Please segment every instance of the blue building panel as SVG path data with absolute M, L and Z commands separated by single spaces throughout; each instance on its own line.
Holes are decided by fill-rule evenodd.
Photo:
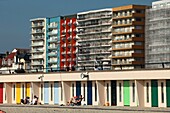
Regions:
M 46 72 L 49 72 L 58 70 L 60 66 L 60 17 L 53 17 L 51 18 L 46 18 Z

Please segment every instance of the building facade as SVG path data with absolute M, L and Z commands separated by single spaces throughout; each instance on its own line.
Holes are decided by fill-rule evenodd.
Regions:
M 77 18 L 76 20 L 77 16 L 75 15 L 66 15 L 68 16 L 63 16 L 60 23 L 61 27 L 60 28 L 60 45 L 61 43 L 60 48 L 60 69 L 70 68 L 68 70 L 72 68 L 74 66 L 76 66 L 76 39 L 77 29 L 76 31 L 77 23 Z
M 162 1 L 157 1 L 152 3 L 152 8 L 147 10 L 146 15 L 146 26 L 145 33 L 146 31 L 145 46 L 145 58 L 146 68 L 160 68 L 164 67 L 168 68 L 170 67 L 170 63 L 167 62 L 170 62 L 170 38 L 169 40 L 170 34 L 170 1 L 168 0 L 160 0 Z M 163 64 L 164 63 L 166 64 Z
M 29 20 L 31 21 L 31 67 L 32 71 L 37 71 L 37 70 L 42 72 L 42 70 L 43 72 L 45 67 L 46 69 L 46 45 L 45 47 L 46 43 L 46 18 L 35 18 L 37 19 L 33 19 Z
M 31 65 L 30 56 L 31 56 L 30 53 L 30 49 L 26 49 L 16 48 L 11 52 L 7 52 L 5 56 L 4 55 L 2 59 L 0 59 L 0 74 L 6 74 L 23 73 L 30 72 L 30 67 L 31 69 L 30 63 Z
M 101 64 L 97 65 L 94 63 L 98 60 L 99 60 L 103 63 L 104 62 L 108 63 L 106 64 L 111 64 L 111 60 L 110 60 L 109 56 L 111 56 L 111 51 L 108 51 L 111 49 L 111 45 L 109 42 L 111 41 L 112 33 L 111 35 L 112 28 L 111 23 L 112 25 L 112 9 L 102 9 L 100 10 L 95 10 L 84 12 L 79 13 L 77 14 L 77 18 L 78 28 L 77 26 L 78 32 L 77 36 L 78 40 L 77 51 L 77 66 L 79 69 L 80 70 L 84 70 L 85 68 L 89 70 L 94 70 L 94 68 L 103 68 L 99 66 Z M 105 68 L 108 70 L 112 69 L 111 68 L 110 66 Z
M 113 13 L 113 29 L 112 36 L 113 34 L 112 47 L 112 65 L 113 70 L 133 69 L 138 68 L 143 68 L 144 66 L 144 42 L 145 32 L 144 34 L 145 24 L 145 10 L 147 7 L 148 6 L 134 5 L 130 5 L 126 6 L 116 7 L 112 9 Z
M 59 70 L 60 68 L 60 19 L 61 21 L 60 17 L 50 17 L 52 18 L 47 18 L 46 21 L 46 72 Z

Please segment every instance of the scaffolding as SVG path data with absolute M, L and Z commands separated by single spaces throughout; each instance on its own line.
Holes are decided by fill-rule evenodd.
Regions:
M 146 13 L 145 28 L 145 58 L 146 68 L 162 68 L 162 63 L 166 64 L 165 65 L 165 68 L 169 68 L 170 66 L 170 64 L 166 62 L 170 62 L 170 7 L 165 7 L 163 8 L 159 8 L 147 9 Z M 159 64 L 156 64 L 157 63 Z

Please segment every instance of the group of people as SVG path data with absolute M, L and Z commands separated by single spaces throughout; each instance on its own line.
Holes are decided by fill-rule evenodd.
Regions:
M 81 101 L 85 98 L 81 96 L 83 95 L 78 95 L 80 96 L 75 96 L 70 99 L 67 103 L 68 106 L 74 106 L 75 105 L 80 106 L 81 105 Z
M 38 98 L 35 94 L 34 97 L 32 101 L 30 103 L 30 98 L 28 97 L 24 98 L 26 99 L 21 99 L 21 104 L 26 104 L 37 105 L 38 103 Z

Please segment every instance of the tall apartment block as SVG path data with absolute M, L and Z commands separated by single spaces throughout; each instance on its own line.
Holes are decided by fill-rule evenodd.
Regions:
M 52 18 L 47 18 L 46 21 L 46 71 L 49 71 L 47 72 L 52 71 L 59 70 L 60 68 L 60 17 L 50 17 Z
M 60 67 L 61 69 L 65 69 L 66 67 L 71 69 L 71 68 L 76 66 L 76 32 L 77 34 L 76 26 L 76 22 L 77 18 L 76 20 L 77 15 L 66 15 L 68 16 L 64 16 L 61 18 L 60 27 L 60 46 L 61 44 L 60 49 Z
M 37 71 L 35 70 L 42 71 L 43 71 L 43 68 L 46 68 L 46 54 L 45 56 L 46 52 L 46 45 L 45 47 L 46 39 L 46 19 L 44 18 L 35 18 L 37 19 L 33 19 L 29 20 L 31 21 L 31 67 L 32 71 Z
M 145 46 L 146 50 L 145 48 L 146 55 L 145 56 L 146 68 L 162 68 L 164 67 L 169 68 L 170 66 L 167 62 L 170 62 L 170 1 L 168 0 L 161 0 L 152 3 L 152 8 L 147 10 L 146 13 L 146 28 L 145 33 L 146 31 Z
M 78 40 L 77 51 L 77 61 L 79 70 L 85 70 L 85 68 L 89 70 L 94 70 L 96 60 L 100 60 L 101 62 L 105 62 L 110 65 L 111 63 L 111 59 L 108 57 L 111 56 L 111 51 L 109 51 L 109 49 L 111 50 L 111 45 L 109 42 L 111 41 L 112 33 L 111 34 L 112 28 L 112 9 L 102 9 L 100 10 L 95 10 L 84 12 L 78 13 L 77 15 L 77 19 L 78 27 L 77 25 L 78 32 L 77 36 Z M 109 70 L 111 69 L 111 66 L 107 67 L 105 68 Z
M 112 9 L 113 13 L 113 26 L 112 24 L 113 29 L 112 36 L 113 34 L 112 41 L 112 69 L 115 70 L 131 69 L 142 68 L 144 67 L 144 41 L 145 33 L 144 35 L 145 23 L 145 12 L 146 6 L 138 5 L 127 5 L 129 6 L 125 6 L 117 7 Z

